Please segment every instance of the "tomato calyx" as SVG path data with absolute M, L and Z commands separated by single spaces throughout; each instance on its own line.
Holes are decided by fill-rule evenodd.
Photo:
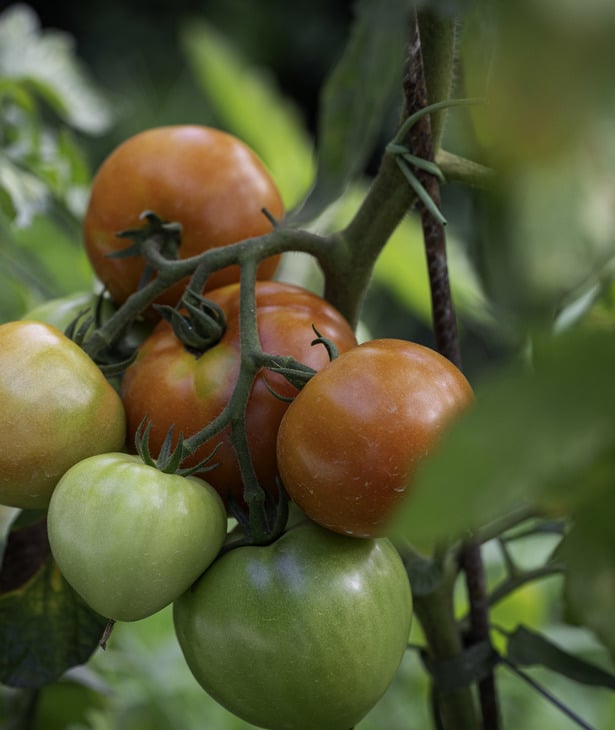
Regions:
M 190 467 L 182 468 L 180 463 L 192 452 L 187 446 L 182 434 L 180 433 L 175 447 L 172 446 L 173 440 L 174 428 L 172 427 L 168 430 L 157 458 L 152 456 L 149 446 L 149 439 L 152 423 L 146 416 L 141 422 L 135 435 L 135 449 L 144 463 L 155 468 L 164 473 L 173 474 L 187 477 L 214 467 L 209 464 L 217 451 L 217 447 L 204 459 Z
M 182 298 L 182 310 L 168 305 L 154 305 L 154 307 L 171 326 L 175 335 L 189 352 L 198 355 L 215 346 L 222 338 L 226 330 L 226 322 L 223 309 L 216 303 L 193 291 L 188 289 Z
M 137 355 L 137 347 L 128 347 L 121 337 L 115 342 L 100 351 L 94 360 L 105 377 L 110 378 L 121 375 L 134 361 Z M 104 298 L 104 291 L 98 298 L 94 309 L 87 307 L 80 311 L 65 329 L 64 334 L 76 344 L 83 349 L 85 343 L 92 333 L 92 329 L 97 329 L 102 326 L 101 309 Z
M 145 241 L 155 240 L 157 250 L 167 259 L 174 260 L 178 259 L 178 254 L 181 243 L 181 233 L 182 229 L 180 223 L 164 221 L 154 211 L 146 210 L 141 213 L 139 218 L 146 222 L 140 227 L 121 231 L 116 234 L 118 238 L 129 239 L 134 242 L 123 249 L 107 254 L 108 258 L 126 258 L 136 256 L 143 256 Z M 149 262 L 142 276 L 139 288 L 145 285 L 153 273 L 153 268 Z

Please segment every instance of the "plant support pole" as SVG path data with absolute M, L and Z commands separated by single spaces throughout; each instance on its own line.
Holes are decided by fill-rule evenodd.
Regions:
M 418 207 L 422 223 L 431 295 L 433 327 L 437 350 L 461 369 L 461 356 L 458 332 L 448 273 L 445 228 L 420 201 Z M 464 572 L 470 608 L 470 630 L 467 638 L 469 645 L 489 640 L 488 607 L 485 576 L 480 544 L 475 539 L 468 539 L 461 550 L 460 566 Z M 407 117 L 429 105 L 418 16 L 414 13 L 412 41 L 404 82 L 404 89 Z M 433 163 L 435 156 L 430 116 L 425 114 L 409 131 L 408 143 L 413 155 Z M 499 717 L 493 672 L 478 683 L 484 730 L 499 730 Z M 437 176 L 424 169 L 416 167 L 414 173 L 437 208 L 441 207 L 440 187 Z M 430 15 L 423 15 L 420 22 L 430 23 Z M 435 103 L 441 99 L 431 99 Z

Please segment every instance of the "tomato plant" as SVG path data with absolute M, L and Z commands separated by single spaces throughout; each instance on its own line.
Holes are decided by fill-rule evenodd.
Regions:
M 226 330 L 219 342 L 203 353 L 190 351 L 182 344 L 166 321 L 161 321 L 141 347 L 136 361 L 127 369 L 122 384 L 122 397 L 127 415 L 129 439 L 133 438 L 143 418 L 147 416 L 151 420 L 150 447 L 155 454 L 159 451 L 171 425 L 186 438 L 198 432 L 225 408 L 237 382 L 240 364 L 240 285 L 230 285 L 209 293 L 208 298 L 223 310 L 226 320 Z M 317 371 L 330 361 L 325 346 L 311 344 L 315 337 L 313 324 L 321 335 L 328 338 L 342 351 L 356 345 L 356 338 L 349 324 L 330 304 L 308 290 L 278 282 L 258 282 L 256 286 L 256 308 L 260 341 L 265 351 L 275 355 L 290 355 Z M 288 403 L 272 394 L 290 397 L 298 391 L 281 375 L 263 370 L 258 374 L 251 391 L 245 417 L 249 447 L 257 476 L 263 485 L 275 494 L 277 473 L 275 445 L 278 426 Z M 237 501 L 242 499 L 243 485 L 228 428 L 201 446 L 184 464 L 189 467 L 216 450 L 212 468 L 205 477 L 225 499 L 230 492 Z
M 42 687 L 90 658 L 109 618 L 137 619 L 173 600 L 176 632 L 191 670 L 211 695 L 237 715 L 267 727 L 434 727 L 450 730 L 551 726 L 555 710 L 582 727 L 611 726 L 592 699 L 573 709 L 554 696 L 563 681 L 615 690 L 613 600 L 613 482 L 614 254 L 612 104 L 613 18 L 597 4 L 390 2 L 355 2 L 346 44 L 320 92 L 314 139 L 268 80 L 234 56 L 226 38 L 195 17 L 179 33 L 191 74 L 175 73 L 172 52 L 160 60 L 173 78 L 190 76 L 190 86 L 156 109 L 157 124 L 182 115 L 181 100 L 195 101 L 193 82 L 213 90 L 204 104 L 190 104 L 253 142 L 296 207 L 286 215 L 271 179 L 254 155 L 227 133 L 196 125 L 160 127 L 134 135 L 109 155 L 92 181 L 69 132 L 105 132 L 101 105 L 66 57 L 68 44 L 38 31 L 28 8 L 21 5 L 0 14 L 1 147 L 0 156 L 0 313 L 9 321 L 47 293 L 71 291 L 75 254 L 89 257 L 115 308 L 74 339 L 106 376 L 121 380 L 130 416 L 129 441 L 139 454 L 86 457 L 71 452 L 75 442 L 99 449 L 114 415 L 99 418 L 99 401 L 89 402 L 87 418 L 71 411 L 82 394 L 79 364 L 60 380 L 55 356 L 26 363 L 21 344 L 0 364 L 6 396 L 0 459 L 7 499 L 21 483 L 23 512 L 1 508 L 0 559 L 0 679 L 23 706 L 8 723 L 29 727 Z M 222 726 L 201 693 L 188 703 L 166 679 L 145 697 L 151 717 L 99 718 L 106 727 L 168 722 L 174 727 Z M 31 485 L 61 456 L 71 456 L 57 475 L 48 515 L 45 500 L 25 503 Z M 542 611 L 527 612 L 515 601 L 514 619 L 501 621 L 500 603 L 539 583 Z M 362 721 L 393 676 L 406 643 L 411 611 L 419 624 L 393 691 Z M 126 708 L 117 667 L 106 654 L 92 668 L 112 675 L 109 702 Z M 322 299 L 270 281 L 274 276 L 309 283 L 322 274 Z M 377 339 L 357 347 L 351 330 L 360 323 L 371 336 L 433 342 L 440 355 L 416 343 Z M 525 680 L 524 712 L 508 696 L 510 681 Z M 125 42 L 152 36 L 158 57 L 166 42 L 140 27 Z M 239 520 L 219 553 L 228 507 Z M 281 475 L 294 502 L 269 497 Z M 540 634 L 543 619 L 575 652 Z M 332 362 L 313 325 L 342 352 Z M 211 501 L 182 511 L 187 490 Z M 524 144 L 524 131 L 542 125 L 536 138 L 553 144 Z M 142 335 L 155 327 L 154 311 L 168 318 L 142 347 Z M 87 182 L 93 183 L 85 221 L 79 205 Z M 215 486 L 185 477 L 189 463 Z M 24 452 L 24 483 L 11 471 Z M 389 713 L 405 691 L 407 705 Z M 478 395 L 456 368 L 463 365 Z M 180 702 L 191 718 L 175 716 Z
M 472 389 L 464 376 L 452 363 L 430 348 L 403 340 L 381 339 L 366 342 L 342 354 L 307 383 L 285 413 L 278 432 L 277 457 L 281 477 L 288 494 L 311 519 L 335 531 L 357 536 L 369 536 L 378 533 L 406 492 L 414 471 L 434 447 L 444 428 L 473 401 Z
M 174 619 L 177 636 L 188 664 L 198 681 L 218 702 L 248 722 L 273 730 L 342 730 L 354 726 L 383 695 L 398 667 L 408 642 L 412 610 L 410 587 L 401 559 L 388 539 L 358 540 L 338 535 L 306 522 L 289 530 L 277 542 L 265 547 L 238 547 L 221 556 L 191 590 L 182 595 L 174 604 Z
M 88 456 L 122 448 L 125 440 L 125 414 L 120 398 L 98 368 L 79 347 L 54 327 L 45 323 L 22 320 L 0 325 L 0 391 L 5 425 L 0 431 L 0 504 L 28 509 L 46 507 L 56 483 L 69 467 Z
M 92 182 L 90 197 L 83 224 L 85 246 L 94 270 L 114 301 L 120 304 L 137 289 L 145 267 L 143 259 L 138 256 L 112 257 L 131 243 L 116 234 L 140 227 L 142 213 L 150 209 L 162 220 L 181 223 L 181 230 L 180 258 L 194 256 L 210 248 L 222 246 L 271 231 L 271 223 L 261 210 L 265 207 L 274 218 L 281 218 L 284 212 L 282 199 L 271 177 L 255 153 L 236 137 L 220 130 L 198 125 L 173 125 L 146 130 L 131 137 L 114 149 L 101 165 Z M 233 266 L 212 274 L 206 285 L 209 290 L 239 280 L 239 267 Z M 160 297 L 159 302 L 175 305 L 183 293 L 184 281 L 174 285 Z M 260 263 L 259 278 L 269 279 L 278 266 L 278 257 L 272 257 Z
M 164 473 L 135 456 L 121 453 L 109 453 L 90 457 L 74 465 L 61 479 L 53 493 L 47 519 L 49 540 L 53 555 L 64 577 L 94 610 L 109 619 L 131 621 L 149 616 L 172 602 L 209 566 L 221 548 L 226 534 L 226 513 L 218 494 L 200 478 Z

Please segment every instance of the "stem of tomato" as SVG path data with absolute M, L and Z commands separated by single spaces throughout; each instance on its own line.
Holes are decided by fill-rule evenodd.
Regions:
M 463 643 L 455 621 L 453 600 L 456 571 L 453 566 L 449 565 L 444 579 L 435 590 L 427 594 L 416 596 L 414 602 L 415 614 L 421 625 L 427 641 L 427 652 L 436 661 L 445 661 L 462 655 Z M 437 692 L 437 707 L 439 726 L 447 730 L 477 730 L 478 721 L 471 691 L 469 687 L 449 692 Z
M 460 344 L 448 273 L 445 230 L 426 205 L 419 203 L 419 209 L 424 237 L 432 305 L 432 320 L 437 349 L 457 366 L 461 367 Z M 469 538 L 462 547 L 460 563 L 466 578 L 466 585 L 470 606 L 470 628 L 468 639 L 471 644 L 490 640 L 485 576 L 480 544 L 475 538 Z M 404 83 L 407 116 L 412 116 L 429 105 L 418 16 L 414 14 L 413 40 Z M 442 651 L 462 651 L 463 643 L 459 635 L 454 646 L 452 632 L 458 633 L 452 612 L 439 610 L 438 620 L 432 631 L 433 612 L 438 612 L 446 595 L 438 599 L 437 594 L 430 597 L 432 604 L 427 611 L 419 601 L 419 611 L 431 649 L 439 657 Z M 434 162 L 434 147 L 430 115 L 423 115 L 409 130 L 409 146 L 413 154 L 430 162 Z M 500 726 L 493 673 L 491 672 L 478 683 L 484 730 L 496 730 Z M 438 176 L 423 168 L 415 167 L 414 174 L 438 209 L 441 204 Z M 440 714 L 449 714 L 451 708 L 447 706 L 462 700 L 469 706 L 472 698 L 466 697 L 453 698 L 450 694 L 440 697 Z M 452 712 L 450 725 L 443 722 L 445 728 L 463 728 L 457 713 L 461 710 L 456 706 Z M 449 634 L 446 644 L 442 646 L 442 635 Z M 469 728 L 478 725 L 475 719 Z M 452 597 L 452 585 L 448 591 Z
M 158 233 L 143 241 L 141 253 L 146 262 L 156 273 L 155 278 L 130 296 L 109 320 L 91 334 L 82 346 L 85 351 L 95 362 L 99 355 L 119 339 L 128 326 L 156 300 L 158 296 L 175 283 L 196 273 L 198 278 L 205 277 L 205 272 L 210 273 L 243 261 L 252 261 L 256 264 L 266 257 L 292 250 L 311 254 L 318 260 L 326 260 L 332 248 L 333 236 L 325 237 L 306 231 L 280 228 L 270 233 L 206 251 L 199 255 L 179 260 L 166 258 L 161 251 L 163 246 Z
M 249 449 L 246 431 L 246 410 L 252 386 L 259 369 L 250 353 L 261 353 L 262 349 L 259 336 L 256 312 L 256 276 L 257 262 L 249 256 L 241 263 L 240 294 L 240 346 L 241 360 L 239 377 L 233 398 L 237 397 L 238 411 L 231 421 L 231 438 L 237 457 L 244 487 L 243 496 L 248 508 L 248 515 L 251 537 L 256 543 L 265 542 L 269 539 L 267 522 L 265 514 L 265 493 L 255 473 Z

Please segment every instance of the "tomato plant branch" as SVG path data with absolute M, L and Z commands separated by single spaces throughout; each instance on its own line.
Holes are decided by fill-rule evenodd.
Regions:
M 495 174 L 494 170 L 474 161 L 459 155 L 440 149 L 435 156 L 435 160 L 443 175 L 447 182 L 455 182 L 462 183 L 469 186 L 482 189 L 487 189 L 491 188 L 494 182 Z
M 419 209 L 423 231 L 431 296 L 433 327 L 437 350 L 461 368 L 461 353 L 456 319 L 449 282 L 445 232 L 442 223 L 423 202 L 419 202 Z M 464 571 L 470 606 L 470 629 L 468 638 L 471 645 L 490 641 L 486 591 L 486 583 L 480 545 L 474 538 L 469 538 L 462 549 L 460 564 Z M 429 105 L 418 19 L 415 14 L 412 45 L 404 82 L 407 116 L 411 118 Z M 434 145 L 432 136 L 430 115 L 422 115 L 409 129 L 409 145 L 411 153 L 427 161 L 434 161 Z M 489 672 L 478 682 L 484 728 L 494 730 L 500 726 L 493 672 Z M 440 191 L 438 177 L 423 167 L 416 167 L 414 173 L 438 210 L 441 206 Z
M 254 380 L 260 368 L 259 363 L 252 358 L 250 353 L 261 353 L 262 349 L 259 335 L 256 308 L 256 279 L 257 261 L 251 256 L 246 256 L 241 264 L 240 325 L 240 374 L 231 399 L 237 404 L 231 418 L 231 439 L 238 461 L 244 487 L 243 496 L 248 508 L 249 539 L 256 544 L 268 542 L 277 537 L 275 527 L 282 528 L 277 520 L 273 520 L 276 525 L 271 524 L 266 507 L 266 493 L 258 481 L 250 453 L 245 425 L 247 405 Z
M 456 565 L 449 561 L 445 568 L 444 578 L 432 592 L 415 596 L 414 605 L 415 614 L 420 623 L 426 638 L 428 655 L 436 662 L 449 660 L 461 656 L 463 649 L 462 637 L 457 627 L 454 615 L 453 599 L 454 587 L 457 575 Z M 476 730 L 478 724 L 472 695 L 469 686 L 449 692 L 440 691 L 434 687 L 438 715 L 437 720 L 445 730 Z
M 333 247 L 335 251 L 334 255 L 321 263 L 325 276 L 325 298 L 335 306 L 353 326 L 357 324 L 364 295 L 371 277 L 376 260 L 390 237 L 416 200 L 416 194 L 406 183 L 393 155 L 385 154 L 381 162 L 380 167 L 359 209 L 346 228 L 339 232 Z
M 507 531 L 520 525 L 531 519 L 540 516 L 535 508 L 524 505 L 516 509 L 511 510 L 509 513 L 477 529 L 475 533 L 476 539 L 482 544 L 494 539 L 499 538 Z
M 501 581 L 488 595 L 488 602 L 489 606 L 493 606 L 507 597 L 521 587 L 531 582 L 563 574 L 566 568 L 565 564 L 557 561 L 550 561 L 543 565 L 532 569 L 524 570 L 518 570 Z
M 114 314 L 99 328 L 94 330 L 83 345 L 83 348 L 94 361 L 119 338 L 130 323 L 142 314 L 157 298 L 173 284 L 192 275 L 205 279 L 208 274 L 234 264 L 239 264 L 248 252 L 251 259 L 258 262 L 265 258 L 291 250 L 309 253 L 319 260 L 326 259 L 332 247 L 332 240 L 304 230 L 285 229 L 281 227 L 268 234 L 243 240 L 227 246 L 211 249 L 197 256 L 181 259 L 169 258 L 162 252 L 164 245 L 160 234 L 153 235 L 142 242 L 141 253 L 146 263 L 155 273 L 154 278 L 130 296 Z

